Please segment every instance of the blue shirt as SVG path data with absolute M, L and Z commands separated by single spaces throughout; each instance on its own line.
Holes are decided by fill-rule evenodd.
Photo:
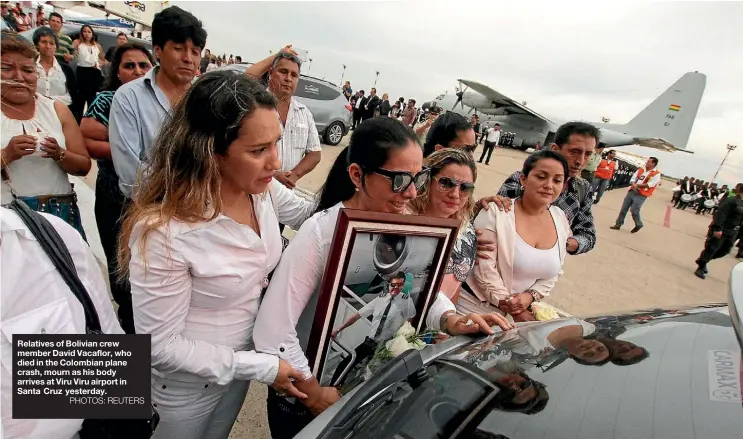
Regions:
M 120 87 L 114 95 L 109 118 L 109 140 L 114 167 L 119 178 L 119 186 L 122 192 L 127 198 L 131 198 L 133 188 L 136 184 L 139 170 L 142 162 L 146 161 L 146 156 L 160 128 L 171 110 L 170 102 L 154 79 L 160 67 L 153 67 L 144 77 L 130 82 Z

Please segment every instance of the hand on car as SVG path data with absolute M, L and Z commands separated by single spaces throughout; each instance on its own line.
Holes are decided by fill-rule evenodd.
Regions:
M 296 186 L 295 181 L 291 179 L 292 174 L 290 170 L 285 172 L 281 171 L 275 171 L 274 178 L 284 185 L 290 189 L 292 189 Z
M 289 396 L 296 397 L 302 399 L 307 399 L 307 395 L 298 390 L 294 385 L 292 379 L 297 380 L 303 380 L 303 376 L 301 372 L 292 368 L 286 361 L 279 359 L 279 369 L 275 380 L 272 386 L 279 394 Z
M 317 416 L 341 398 L 341 396 L 337 389 L 333 387 L 321 387 L 320 391 L 316 397 L 305 400 L 304 403 L 313 415 Z
M 7 165 L 21 158 L 34 153 L 36 149 L 36 138 L 33 136 L 24 134 L 12 137 L 9 141 L 6 147 L 2 149 L 2 160 L 5 165 Z
M 509 321 L 499 314 L 495 313 L 482 314 L 470 313 L 463 317 L 453 315 L 446 320 L 446 329 L 449 334 L 454 335 L 472 334 L 481 332 L 489 335 L 494 333 L 492 326 L 496 325 L 503 330 L 508 330 L 514 327 Z

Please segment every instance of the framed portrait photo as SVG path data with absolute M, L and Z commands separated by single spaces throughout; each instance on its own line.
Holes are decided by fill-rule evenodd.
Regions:
M 400 215 L 341 209 L 322 282 L 306 353 L 313 372 L 323 386 L 335 386 L 345 393 L 366 380 L 376 370 L 406 347 L 405 341 L 415 342 L 421 347 L 427 312 L 437 295 L 461 221 L 410 215 Z

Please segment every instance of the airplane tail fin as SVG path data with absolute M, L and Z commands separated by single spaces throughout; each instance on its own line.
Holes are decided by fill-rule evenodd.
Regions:
M 688 141 L 706 85 L 706 75 L 696 72 L 690 72 L 685 74 L 631 120 L 627 125 L 628 132 L 639 138 L 663 139 L 679 149 L 686 149 Z

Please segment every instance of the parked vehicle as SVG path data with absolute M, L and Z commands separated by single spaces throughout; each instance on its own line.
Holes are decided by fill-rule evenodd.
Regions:
M 727 439 L 741 436 L 743 429 L 743 407 L 741 397 L 741 349 L 743 345 L 743 266 L 743 262 L 734 268 L 730 280 L 728 304 L 715 304 L 679 309 L 660 309 L 582 319 L 566 318 L 552 321 L 523 324 L 513 330 L 482 338 L 456 337 L 419 351 L 409 350 L 387 364 L 368 381 L 345 396 L 318 417 L 296 437 L 300 439 L 317 438 L 403 438 L 407 439 L 460 438 L 640 438 L 663 437 L 699 439 Z M 554 347 L 557 333 L 564 339 L 574 329 L 580 338 L 569 351 Z
M 351 124 L 352 108 L 342 93 L 342 89 L 331 82 L 301 74 L 295 96 L 298 100 L 308 107 L 314 118 L 317 130 L 323 143 L 333 146 L 338 145 L 344 136 L 348 134 Z M 248 63 L 226 65 L 216 70 L 231 70 L 237 73 L 242 73 L 252 64 Z

